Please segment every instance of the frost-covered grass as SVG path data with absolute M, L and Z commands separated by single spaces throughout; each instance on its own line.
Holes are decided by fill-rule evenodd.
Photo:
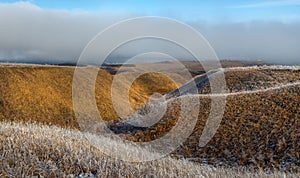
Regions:
M 260 171 L 250 172 L 242 168 L 238 169 L 212 168 L 214 167 L 203 166 L 184 160 L 177 160 L 167 157 L 153 161 L 138 163 L 132 163 L 114 159 L 104 154 L 99 150 L 91 145 L 86 138 L 93 135 L 73 130 L 69 130 L 51 126 L 47 126 L 36 124 L 30 124 L 10 123 L 2 122 L 0 125 L 0 139 L 1 143 L 0 152 L 0 177 L 23 177 L 27 176 L 62 177 L 76 177 L 80 175 L 100 177 L 145 177 L 149 176 L 158 177 L 295 177 L 300 176 L 300 174 L 293 174 L 278 172 L 268 172 Z M 98 136 L 97 139 L 107 140 L 107 144 L 115 144 L 103 136 Z M 120 144 L 120 148 L 124 147 Z

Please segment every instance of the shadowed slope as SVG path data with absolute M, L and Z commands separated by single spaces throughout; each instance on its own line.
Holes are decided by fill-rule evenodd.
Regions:
M 291 83 L 300 81 L 300 70 L 293 69 L 288 67 L 281 69 L 277 69 L 274 67 L 269 67 L 265 66 L 263 67 L 244 67 L 230 68 L 226 68 L 222 70 L 214 70 L 210 71 L 205 74 L 199 75 L 195 77 L 190 81 L 180 87 L 169 93 L 165 95 L 167 99 L 184 95 L 191 93 L 194 93 L 193 83 L 195 83 L 197 87 L 199 94 L 211 94 L 210 80 L 214 80 L 223 71 L 225 75 L 226 85 L 227 89 L 226 93 L 230 93 L 246 91 L 252 91 L 259 90 Z
M 299 120 L 300 116 L 300 74 L 299 70 L 281 69 L 275 70 L 251 68 L 250 69 L 228 70 L 225 73 L 229 90 L 236 90 L 240 92 L 213 95 L 207 94 L 180 96 L 175 94 L 177 90 L 165 95 L 171 96 L 167 103 L 168 107 L 166 114 L 159 122 L 148 128 L 136 128 L 124 123 L 111 124 L 110 128 L 125 138 L 133 141 L 140 142 L 150 141 L 161 138 L 173 128 L 178 121 L 181 110 L 180 104 L 181 98 L 190 97 L 192 101 L 200 96 L 200 106 L 199 115 L 198 122 L 192 134 L 180 148 L 172 154 L 176 157 L 184 157 L 202 163 L 207 163 L 215 165 L 227 165 L 236 166 L 240 165 L 269 168 L 278 168 L 284 170 L 290 170 L 299 171 L 300 164 L 299 160 L 300 130 Z M 204 127 L 207 123 L 208 114 L 210 113 L 210 107 L 211 97 L 219 97 L 223 95 L 227 96 L 227 103 L 224 115 L 218 131 L 209 143 L 204 148 L 199 148 L 199 139 Z M 199 76 L 200 80 L 194 79 L 199 86 L 209 87 L 208 83 L 208 77 L 204 75 Z M 189 91 L 189 83 L 182 87 L 185 91 Z M 203 87 L 198 89 L 203 92 Z M 202 81 L 206 81 L 203 86 Z M 215 73 L 208 76 L 212 77 Z
M 296 86 L 291 86 L 280 89 L 276 89 L 262 92 L 231 95 L 227 96 L 227 101 L 226 110 L 219 128 L 214 136 L 206 146 L 199 148 L 199 139 L 207 120 L 210 109 L 210 105 L 211 97 L 220 97 L 218 96 L 200 96 L 200 108 L 198 120 L 197 124 L 190 137 L 172 155 L 176 157 L 182 157 L 202 163 L 215 165 L 250 166 L 268 168 L 276 168 L 284 170 L 291 170 L 299 172 L 300 163 L 299 151 L 300 153 L 300 124 L 299 120 L 300 116 L 300 83 Z M 117 129 L 124 138 L 138 142 L 142 142 L 149 141 L 161 138 L 173 128 L 178 121 L 180 113 L 180 102 L 182 97 L 168 101 L 168 110 L 164 117 L 157 123 L 151 127 L 145 129 L 131 128 L 125 125 L 117 125 Z M 185 97 L 191 97 L 191 101 L 198 98 L 191 96 L 182 96 Z M 121 132 L 122 128 L 126 130 Z M 114 126 L 110 126 L 114 130 Z

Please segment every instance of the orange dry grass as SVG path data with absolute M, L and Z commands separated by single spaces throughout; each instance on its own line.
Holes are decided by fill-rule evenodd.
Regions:
M 43 123 L 54 124 L 64 126 L 76 127 L 77 125 L 73 117 L 71 96 L 72 98 L 72 90 L 71 86 L 73 69 L 67 68 L 63 69 L 61 68 L 22 66 L 18 66 L 14 67 L 1 67 L 0 74 L 0 87 L 1 91 L 0 96 L 1 103 L 0 104 L 1 111 L 0 116 L 1 120 L 24 121 L 38 121 Z
M 74 115 L 72 99 L 72 84 L 74 68 L 68 67 L 31 66 L 24 66 L 20 65 L 10 66 L 5 65 L 1 66 L 0 75 L 0 120 L 21 121 L 37 121 L 42 123 L 66 127 L 79 128 Z M 113 109 L 111 95 L 111 88 L 113 76 L 103 70 L 99 69 L 98 75 L 95 88 L 96 98 L 98 108 L 101 115 L 104 120 L 112 120 L 120 118 Z M 149 93 L 149 89 L 152 88 L 159 92 L 167 92 L 173 90 L 176 86 L 163 76 L 159 77 L 161 74 L 150 75 L 150 74 L 143 77 L 144 84 L 134 85 L 131 89 L 130 99 L 133 105 L 140 105 L 145 102 L 151 93 Z M 120 85 L 118 94 L 121 95 L 123 90 L 128 84 L 125 79 Z M 127 107 L 124 100 L 119 99 L 118 103 Z M 160 78 L 159 82 L 165 85 L 157 85 L 156 79 Z M 136 86 L 138 91 L 134 91 Z M 90 68 L 86 68 L 87 72 Z
M 134 81 L 131 88 L 130 89 L 130 93 L 129 95 L 131 100 L 130 100 L 132 108 L 138 109 L 140 107 L 145 104 L 149 100 L 149 96 L 151 96 L 156 93 L 162 94 L 163 95 L 174 90 L 179 87 L 172 81 L 172 79 L 162 74 L 156 73 L 147 73 L 140 76 L 135 80 Z M 137 93 L 145 97 L 142 101 L 141 98 L 134 94 Z

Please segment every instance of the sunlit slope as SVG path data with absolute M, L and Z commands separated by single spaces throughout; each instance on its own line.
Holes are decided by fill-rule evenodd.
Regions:
M 73 69 L 69 68 L 61 69 L 63 68 L 45 67 L 21 66 L 2 66 L 0 72 L 0 86 L 1 112 L 0 116 L 1 120 L 28 121 L 36 121 L 44 123 L 55 124 L 63 126 L 77 126 L 73 116 L 71 96 L 72 98 L 72 90 L 71 86 Z
M 162 95 L 163 95 L 177 88 L 185 83 L 186 81 L 184 78 L 177 74 L 171 74 L 170 72 L 169 76 L 163 74 L 157 73 L 146 73 L 136 78 L 132 84 L 129 95 L 131 100 L 131 106 L 136 109 L 137 109 L 144 104 L 149 101 L 149 96 L 151 96 L 158 93 Z M 178 81 L 176 84 L 174 80 Z M 140 95 L 135 95 L 136 93 Z M 141 97 L 136 97 L 139 96 Z
M 52 124 L 65 127 L 78 127 L 74 114 L 72 99 L 72 85 L 74 68 L 67 67 L 34 66 L 26 65 L 2 65 L 0 72 L 0 120 L 25 121 L 35 121 L 48 124 Z M 149 96 L 154 92 L 148 92 L 152 88 L 156 89 L 152 91 L 165 93 L 177 88 L 170 79 L 160 74 L 148 74 L 136 80 L 131 88 L 129 85 L 130 91 L 130 100 L 133 106 L 138 106 L 147 101 Z M 98 109 L 103 119 L 107 120 L 111 120 L 119 118 L 112 105 L 111 92 L 111 88 L 113 76 L 103 70 L 99 69 L 98 76 L 96 81 L 95 92 Z M 116 93 L 117 103 L 127 109 L 126 101 L 121 97 L 123 91 L 130 83 L 126 81 L 125 76 L 123 82 L 118 85 L 118 92 Z M 157 80 L 165 85 L 157 85 Z M 89 73 L 90 68 L 83 68 Z M 141 80 L 146 83 L 140 83 Z

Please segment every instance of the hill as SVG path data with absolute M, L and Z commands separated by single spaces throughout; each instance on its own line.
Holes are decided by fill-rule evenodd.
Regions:
M 38 122 L 50 125 L 55 125 L 65 127 L 78 128 L 73 109 L 72 96 L 72 84 L 74 71 L 74 67 L 43 66 L 25 65 L 2 65 L 0 72 L 0 120 L 5 121 L 9 120 L 11 121 Z M 166 93 L 173 90 L 177 87 L 168 77 L 160 74 L 149 74 L 141 76 L 134 81 L 130 94 L 130 103 L 137 108 L 143 103 L 148 101 L 148 97 L 154 92 Z M 104 120 L 113 120 L 119 118 L 112 105 L 111 92 L 111 88 L 113 76 L 99 68 L 98 76 L 96 81 L 95 92 L 97 104 L 100 113 Z M 126 76 L 121 83 L 118 83 L 119 92 L 117 94 L 122 95 L 122 91 L 126 88 L 130 88 L 130 83 L 126 81 Z M 121 96 L 117 96 L 119 105 L 126 107 L 127 98 L 123 101 Z M 94 69 L 87 67 L 83 67 L 87 73 Z
M 208 78 L 212 78 L 218 73 L 211 73 L 207 75 L 199 76 L 200 80 L 195 80 L 198 86 L 202 84 L 198 91 L 203 94 L 197 95 L 178 96 L 178 89 L 165 95 L 169 99 L 166 103 L 168 109 L 166 113 L 160 121 L 154 125 L 148 128 L 133 127 L 123 122 L 111 124 L 110 128 L 125 138 L 137 142 L 143 142 L 158 139 L 167 134 L 178 122 L 181 110 L 181 100 L 188 97 L 192 108 L 201 108 L 195 111 L 192 109 L 184 115 L 184 118 L 192 117 L 193 112 L 198 112 L 199 114 L 197 123 L 192 133 L 186 142 L 173 153 L 173 157 L 183 157 L 197 162 L 218 165 L 225 165 L 238 166 L 238 165 L 299 171 L 300 161 L 299 153 L 300 135 L 300 124 L 299 120 L 300 116 L 300 75 L 299 70 L 289 69 L 278 69 L 266 67 L 256 67 L 252 68 L 243 68 L 225 69 L 225 73 L 228 90 L 227 93 L 210 95 L 208 90 L 204 90 L 209 87 Z M 226 96 L 226 105 L 224 114 L 220 126 L 212 139 L 204 148 L 198 148 L 199 139 L 204 127 L 207 123 L 207 119 L 211 108 L 211 99 Z M 188 95 L 189 87 L 189 83 L 181 87 Z M 200 104 L 194 102 L 198 99 Z M 154 110 L 156 106 L 152 106 Z
M 190 175 L 218 175 L 219 171 L 223 174 L 239 174 L 239 166 L 263 170 L 260 174 L 249 173 L 242 168 L 242 176 L 268 176 L 265 171 L 275 169 L 271 175 L 275 176 L 279 174 L 276 170 L 295 172 L 290 176 L 296 176 L 300 171 L 299 153 L 300 137 L 300 71 L 299 67 L 269 66 L 261 66 L 259 67 L 238 67 L 222 69 L 225 75 L 227 89 L 225 93 L 210 93 L 209 80 L 213 80 L 219 74 L 220 70 L 210 72 L 196 76 L 194 80 L 197 84 L 199 95 L 189 95 L 190 85 L 178 71 L 166 71 L 172 76 L 180 81 L 181 86 L 176 85 L 170 78 L 159 73 L 144 74 L 135 79 L 131 85 L 131 79 L 139 75 L 139 71 L 128 71 L 112 75 L 105 71 L 100 69 L 97 76 L 95 90 L 97 106 L 101 115 L 108 123 L 109 128 L 121 137 L 134 142 L 146 142 L 158 139 L 165 135 L 174 128 L 180 119 L 199 114 L 195 126 L 187 140 L 170 154 L 172 160 L 163 163 L 159 160 L 142 165 L 150 168 L 145 171 L 156 171 L 157 167 L 163 165 L 160 171 L 170 174 L 168 167 L 174 166 L 172 174 L 184 176 L 187 172 L 177 172 L 188 167 L 194 171 Z M 139 171 L 141 165 L 131 164 L 109 160 L 110 167 L 104 165 L 103 159 L 108 160 L 108 158 L 83 140 L 77 139 L 83 137 L 76 130 L 60 129 L 53 126 L 66 127 L 80 129 L 74 115 L 72 100 L 72 79 L 75 67 L 40 66 L 3 65 L 0 71 L 0 109 L 1 128 L 0 130 L 1 152 L 6 153 L 2 160 L 14 170 L 20 169 L 20 165 L 12 160 L 18 159 L 21 164 L 25 164 L 23 157 L 30 159 L 39 159 L 39 166 L 31 161 L 25 171 L 37 170 L 40 174 L 43 170 L 46 176 L 52 174 L 49 165 L 63 174 L 72 173 L 91 172 L 96 174 L 98 170 L 93 165 L 102 167 L 112 175 L 119 175 L 115 171 L 121 167 L 134 172 Z M 159 105 L 167 108 L 163 118 L 153 125 L 147 128 L 135 127 L 127 123 L 137 113 L 147 113 L 158 106 L 149 103 L 149 96 L 156 93 L 162 93 L 168 100 Z M 221 123 L 212 139 L 204 147 L 199 147 L 199 139 L 206 124 L 207 124 L 213 98 L 217 99 L 226 97 L 225 111 Z M 121 118 L 116 114 L 112 105 L 111 89 L 114 78 L 118 81 L 116 88 L 117 102 L 127 115 Z M 180 118 L 182 103 L 187 98 L 189 103 L 188 111 Z M 49 157 L 55 150 L 49 145 L 57 145 L 61 150 L 58 157 Z M 129 89 L 129 101 L 133 111 L 127 110 L 127 98 L 123 96 L 126 89 Z M 203 167 L 198 165 L 221 167 L 212 172 L 205 170 L 200 173 Z M 66 156 L 72 147 L 78 147 L 75 155 Z M 87 74 L 96 68 L 82 67 Z M 185 91 L 183 96 L 178 95 L 178 86 Z M 65 157 L 61 167 L 54 162 Z M 35 122 L 52 126 L 48 127 L 43 125 L 29 124 L 27 122 Z M 37 144 L 39 140 L 46 141 L 50 144 Z M 86 150 L 92 150 L 90 156 L 85 154 Z M 22 152 L 17 158 L 13 155 L 18 152 Z M 2 166 L 7 175 L 8 167 Z M 106 138 L 101 136 L 100 141 L 105 142 Z M 187 163 L 181 161 L 182 159 L 192 161 Z M 20 120 L 28 124 L 18 124 Z M 43 167 L 38 171 L 35 166 Z M 175 134 L 184 134 L 185 130 L 182 127 L 182 133 Z M 17 148 L 28 148 L 22 151 Z M 209 131 L 215 129 L 209 127 Z M 70 136 L 74 134 L 76 139 Z
M 0 127 L 0 149 L 1 153 L 0 170 L 0 176 L 5 177 L 92 177 L 147 177 L 151 176 L 156 177 L 246 177 L 296 177 L 300 175 L 295 173 L 286 173 L 277 171 L 271 172 L 258 171 L 254 172 L 241 167 L 237 168 L 214 168 L 193 163 L 186 160 L 178 160 L 166 157 L 159 160 L 139 163 L 133 163 L 114 159 L 106 155 L 99 150 L 90 145 L 86 138 L 92 139 L 97 138 L 97 140 L 111 146 L 116 145 L 122 147 L 122 143 L 115 143 L 100 135 L 95 136 L 87 133 L 83 133 L 75 130 L 62 129 L 54 126 L 39 125 L 33 124 L 24 124 L 1 122 Z
M 300 116 L 300 85 L 292 87 L 260 93 L 243 94 L 228 96 L 225 112 L 220 125 L 215 135 L 205 147 L 199 148 L 199 139 L 207 120 L 210 109 L 210 97 L 204 96 L 200 96 L 200 112 L 196 126 L 191 135 L 186 142 L 172 154 L 176 157 L 182 157 L 198 162 L 216 165 L 247 166 L 270 168 L 280 168 L 284 170 L 290 169 L 299 171 L 299 158 L 300 124 L 299 120 Z M 133 141 L 149 141 L 159 139 L 172 129 L 178 121 L 180 113 L 180 98 L 170 102 L 168 111 L 160 122 L 145 130 L 135 129 L 129 127 L 125 125 L 118 125 L 116 129 L 120 130 L 124 129 L 123 133 L 125 138 Z M 197 97 L 191 99 L 197 100 Z M 112 129 L 115 129 L 113 124 Z

